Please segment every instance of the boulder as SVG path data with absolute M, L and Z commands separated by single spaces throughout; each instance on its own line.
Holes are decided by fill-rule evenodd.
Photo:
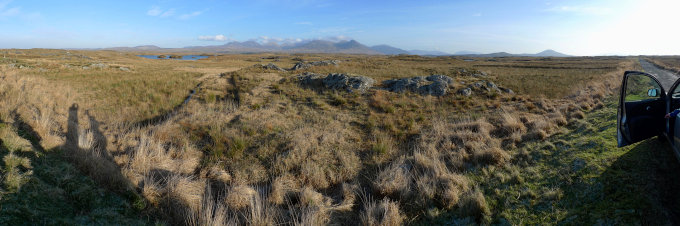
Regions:
M 373 79 L 365 76 L 349 76 L 344 74 L 340 74 L 334 73 L 335 74 L 330 74 L 323 79 L 323 83 L 326 88 L 331 89 L 341 90 L 343 89 L 349 92 L 357 91 L 363 93 L 373 86 L 375 82 Z
M 448 87 L 454 82 L 452 78 L 444 75 L 432 75 L 426 77 L 422 76 L 407 78 L 387 80 L 382 83 L 383 85 L 388 91 L 402 93 L 406 91 L 417 93 L 421 95 L 444 96 L 448 91 Z
M 305 86 L 314 87 L 318 87 L 322 85 L 322 79 L 326 76 L 319 74 L 318 74 L 306 72 L 304 73 L 296 76 L 296 78 L 301 85 Z
M 480 72 L 472 74 L 472 76 L 477 77 L 483 77 L 487 76 L 487 73 L 483 72 Z
M 422 83 L 427 80 L 422 76 L 420 77 L 405 78 L 399 79 L 394 79 L 383 81 L 383 86 L 389 91 L 393 92 L 402 93 L 406 91 L 410 91 L 415 92 L 420 88 L 421 84 Z
M 463 88 L 459 90 L 458 91 L 457 93 L 464 96 L 471 96 L 472 94 L 472 89 L 470 88 Z
M 427 77 L 426 76 L 426 80 L 434 82 L 442 82 L 447 84 L 451 84 L 454 82 L 452 78 L 445 75 L 431 75 Z
M 261 67 L 265 69 L 271 70 L 286 71 L 285 69 L 281 68 L 278 66 L 272 63 L 268 63 L 270 64 L 264 65 Z
M 308 69 L 309 68 L 313 66 L 320 66 L 337 65 L 341 61 L 333 60 L 328 60 L 324 61 L 306 62 L 299 62 L 294 65 L 290 70 Z
M 108 68 L 108 65 L 101 63 L 94 63 L 96 64 L 91 64 L 90 67 L 92 68 L 103 69 Z
M 329 74 L 325 76 L 320 74 L 310 73 L 306 73 L 296 76 L 296 77 L 300 84 L 304 86 L 316 88 L 320 88 L 338 90 L 344 90 L 348 92 L 355 92 L 364 93 L 374 85 L 375 80 L 369 77 L 363 76 L 354 76 L 343 74 L 335 73 Z
M 514 94 L 513 90 L 512 90 L 508 88 L 499 87 L 500 90 L 507 93 L 512 94 Z
M 297 70 L 310 68 L 312 66 L 309 64 L 307 64 L 303 62 L 299 62 L 295 64 L 290 70 Z

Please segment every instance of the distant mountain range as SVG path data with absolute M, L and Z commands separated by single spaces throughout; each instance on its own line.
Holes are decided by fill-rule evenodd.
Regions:
M 553 50 L 547 50 L 534 54 L 525 53 L 521 54 L 513 54 L 505 52 L 501 52 L 485 54 L 476 53 L 454 54 L 459 56 L 474 57 L 516 57 L 520 56 L 529 57 L 571 57 L 571 55 L 564 54 Z
M 438 51 L 414 50 L 406 50 L 387 45 L 366 46 L 354 40 L 335 42 L 324 40 L 312 40 L 293 44 L 261 43 L 254 41 L 248 41 L 242 42 L 234 41 L 221 45 L 199 46 L 189 46 L 181 48 L 163 48 L 152 45 L 147 45 L 132 47 L 121 47 L 105 48 L 105 50 L 128 51 L 176 52 L 194 52 L 217 53 L 253 53 L 274 52 L 297 53 L 334 53 L 357 54 L 382 55 L 395 55 L 404 54 L 434 56 L 448 56 L 485 57 L 500 57 L 521 56 L 544 57 L 568 57 L 569 55 L 563 54 L 552 50 L 548 50 L 535 54 L 512 54 L 503 52 L 484 54 L 468 51 L 459 51 L 454 54 Z

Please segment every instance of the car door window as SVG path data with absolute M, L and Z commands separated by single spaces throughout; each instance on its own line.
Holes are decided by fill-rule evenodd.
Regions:
M 679 85 L 671 92 L 671 97 L 672 95 L 673 99 L 677 99 L 680 98 L 680 85 Z
M 653 99 L 657 99 L 660 95 L 661 90 L 657 82 L 656 82 L 651 78 L 647 76 L 641 75 L 630 75 L 627 80 L 625 100 L 626 102 L 635 101 L 641 101 Z M 677 91 L 680 92 L 680 90 Z

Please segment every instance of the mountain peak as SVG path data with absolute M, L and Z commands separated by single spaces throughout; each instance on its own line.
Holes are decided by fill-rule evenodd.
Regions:
M 553 57 L 568 57 L 571 55 L 564 54 L 551 49 L 546 49 L 548 50 L 545 50 L 536 54 L 534 54 L 535 56 L 548 57 L 548 56 Z

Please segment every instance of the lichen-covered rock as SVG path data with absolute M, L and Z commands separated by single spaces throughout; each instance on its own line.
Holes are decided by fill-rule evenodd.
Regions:
M 336 74 L 330 74 L 323 79 L 324 87 L 331 89 L 344 89 L 349 92 L 357 91 L 363 94 L 367 90 L 372 87 L 375 82 L 373 79 L 365 76 L 349 76 L 344 74 L 340 74 L 334 73 Z
M 445 75 L 431 75 L 427 77 L 426 76 L 426 80 L 434 82 L 442 82 L 447 84 L 451 84 L 455 81 L 452 78 Z
M 420 87 L 422 82 L 426 81 L 425 77 L 420 76 L 418 77 L 406 78 L 398 79 L 394 79 L 383 81 L 383 85 L 388 91 L 400 93 L 407 91 L 417 92 L 417 91 Z
M 374 85 L 375 80 L 369 77 L 363 76 L 356 76 L 348 75 L 344 74 L 334 73 L 324 76 L 319 74 L 309 73 L 304 73 L 296 77 L 301 85 L 310 87 L 319 88 L 331 89 L 338 90 L 344 90 L 350 92 L 355 92 L 364 93 Z
M 318 74 L 306 72 L 304 73 L 296 76 L 296 80 L 298 80 L 300 84 L 304 86 L 315 87 L 319 87 L 323 85 L 322 80 L 325 76 L 321 74 Z
M 508 88 L 499 87 L 500 90 L 509 94 L 514 94 L 514 91 Z
M 270 64 L 264 65 L 261 67 L 265 69 L 271 70 L 286 71 L 285 69 L 281 68 L 278 66 L 272 63 L 268 63 Z
M 402 93 L 406 91 L 417 93 L 422 95 L 443 96 L 448 92 L 448 87 L 453 83 L 453 79 L 447 76 L 443 75 L 432 75 L 425 77 L 421 76 L 408 78 L 397 79 L 387 80 L 383 82 L 383 85 L 388 91 Z
M 333 60 L 328 60 L 324 61 L 306 62 L 299 62 L 294 65 L 290 70 L 294 70 L 307 69 L 313 66 L 320 66 L 337 65 L 341 61 Z
M 458 94 L 465 96 L 471 96 L 472 94 L 472 89 L 470 88 L 463 88 L 459 90 L 458 89 Z

